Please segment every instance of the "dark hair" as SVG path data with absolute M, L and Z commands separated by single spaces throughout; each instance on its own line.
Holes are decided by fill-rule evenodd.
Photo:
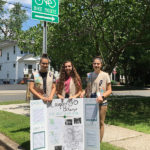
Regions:
M 44 59 L 48 59 L 49 63 L 50 62 L 50 58 L 49 60 L 47 53 L 43 53 L 40 59 L 40 64 L 43 58 Z
M 100 61 L 102 64 L 102 60 L 100 56 L 97 56 L 93 58 L 93 63 L 95 60 L 96 59 L 100 60 Z

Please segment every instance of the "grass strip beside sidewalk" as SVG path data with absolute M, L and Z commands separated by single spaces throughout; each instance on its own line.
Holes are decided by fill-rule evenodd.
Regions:
M 16 100 L 18 101 L 8 101 L 0 102 L 0 105 L 5 105 L 16 104 L 29 103 L 27 101 L 23 100 L 24 101 L 20 100 Z
M 100 148 L 101 146 L 101 150 L 126 150 L 123 148 L 117 147 L 105 142 L 103 143 L 102 141 Z
M 2 111 L 0 111 L 0 120 L 1 118 L 0 125 L 0 132 L 7 136 L 14 141 L 20 145 L 27 150 L 30 150 L 30 123 L 29 125 L 30 118 L 22 115 L 19 115 L 8 112 Z M 124 150 L 124 149 L 116 147 L 108 143 L 102 143 L 101 146 L 101 150 Z
M 119 98 L 114 96 L 109 102 L 108 107 L 108 111 L 106 117 L 106 123 L 109 124 L 124 127 L 133 130 L 145 133 L 150 134 L 150 112 L 149 114 L 150 108 L 150 97 L 127 98 L 120 96 L 120 100 Z
M 0 111 L 0 132 L 7 136 L 14 141 L 23 147 L 27 150 L 31 149 L 30 148 L 30 143 L 29 145 L 30 137 L 30 130 L 29 119 L 31 118 L 24 116 L 11 113 L 10 112 Z

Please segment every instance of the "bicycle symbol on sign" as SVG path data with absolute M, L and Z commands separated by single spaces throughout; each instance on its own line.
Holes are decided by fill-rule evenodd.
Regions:
M 35 0 L 35 3 L 38 5 L 43 5 L 43 1 L 47 4 L 45 5 L 49 5 L 49 7 L 54 8 L 56 5 L 56 1 L 54 0 Z

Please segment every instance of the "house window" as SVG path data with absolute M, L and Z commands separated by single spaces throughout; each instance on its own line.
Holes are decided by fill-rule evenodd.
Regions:
M 0 56 L 2 56 L 2 50 L 0 48 Z
M 16 47 L 14 45 L 13 49 L 14 48 L 13 50 L 15 51 L 13 51 L 15 55 L 16 51 Z
M 19 52 L 22 54 L 23 54 L 23 51 Z
M 2 68 L 0 64 L 0 70 L 1 72 L 1 68 Z
M 7 80 L 9 77 L 9 73 L 7 73 Z
M 24 67 L 25 71 L 27 68 L 27 64 L 25 64 L 25 69 Z
M 14 69 L 16 66 L 16 64 L 13 64 Z
M 7 53 L 7 60 L 9 60 L 9 53 Z

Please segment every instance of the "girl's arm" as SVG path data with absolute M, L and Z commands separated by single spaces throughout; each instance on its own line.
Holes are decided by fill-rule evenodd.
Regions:
M 40 99 L 42 99 L 44 101 L 48 101 L 48 98 L 45 97 L 37 92 L 34 88 L 34 82 L 30 82 L 29 85 L 29 89 L 31 93 Z
M 76 94 L 74 95 L 69 97 L 69 99 L 71 99 L 76 98 L 80 96 L 82 91 L 81 90 Z
M 108 83 L 106 88 L 106 92 L 103 93 L 103 96 L 101 96 L 101 95 L 97 97 L 96 101 L 99 103 L 102 103 L 104 99 L 105 98 L 109 96 L 112 92 L 111 83 Z
M 52 101 L 54 95 L 56 91 L 56 83 L 53 83 L 52 85 L 52 89 L 50 95 L 48 99 L 50 100 L 48 101 Z
M 109 96 L 112 92 L 111 83 L 108 83 L 107 85 L 106 92 L 103 93 L 103 95 L 105 98 Z
M 58 94 L 57 93 L 58 98 L 63 100 L 64 98 L 62 95 Z

